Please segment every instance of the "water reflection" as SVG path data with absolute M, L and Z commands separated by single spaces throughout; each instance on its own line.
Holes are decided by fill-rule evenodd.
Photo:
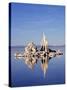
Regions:
M 40 66 L 44 74 L 44 77 L 48 68 L 48 64 L 49 60 L 53 57 L 50 57 L 47 55 L 44 57 L 45 56 L 39 57 L 35 56 L 37 57 L 31 56 L 23 57 L 19 57 L 15 58 L 18 60 L 19 59 L 23 59 L 25 63 L 28 67 L 29 68 L 33 70 L 35 64 L 37 64 L 37 62 L 40 62 Z
M 44 73 L 44 77 L 48 68 L 48 63 L 49 59 L 46 55 L 46 57 L 43 57 L 41 60 L 41 67 Z
M 26 63 L 28 67 L 32 69 L 33 69 L 35 64 L 37 63 L 37 59 L 34 57 L 24 57 L 25 63 L 25 65 Z

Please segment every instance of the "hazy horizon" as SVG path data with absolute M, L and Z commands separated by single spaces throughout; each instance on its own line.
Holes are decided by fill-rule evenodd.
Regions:
M 16 45 L 14 46 L 10 46 L 13 47 L 23 47 L 28 45 Z M 62 46 L 66 46 L 64 45 L 48 45 L 48 47 L 51 46 L 55 46 L 56 47 L 57 46 L 61 47 Z M 42 45 L 38 45 L 34 44 L 37 46 L 41 46 Z

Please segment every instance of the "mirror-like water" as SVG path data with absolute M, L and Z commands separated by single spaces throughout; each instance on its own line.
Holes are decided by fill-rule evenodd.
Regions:
M 49 47 L 55 49 L 55 50 L 60 49 L 63 53 L 63 55 L 54 57 L 52 58 L 47 57 L 47 56 L 40 58 L 29 57 L 16 59 L 14 56 L 14 54 L 16 51 L 23 52 L 25 47 L 11 47 L 11 76 L 12 86 L 27 86 L 36 85 L 40 85 L 55 84 L 63 84 L 65 81 L 65 54 L 64 47 L 60 47 L 56 46 L 58 47 Z

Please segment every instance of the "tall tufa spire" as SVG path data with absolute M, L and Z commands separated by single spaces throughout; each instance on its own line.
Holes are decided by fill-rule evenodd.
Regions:
M 47 53 L 48 43 L 48 42 L 44 34 L 44 31 L 43 33 L 41 43 L 41 45 L 44 51 L 45 50 Z
M 43 33 L 41 42 L 41 46 L 45 46 L 46 42 L 46 38 L 44 34 L 44 31 Z

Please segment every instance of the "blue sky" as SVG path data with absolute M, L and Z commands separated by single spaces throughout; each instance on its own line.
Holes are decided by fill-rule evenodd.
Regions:
M 11 6 L 11 44 L 12 46 L 21 45 L 26 45 L 27 43 L 32 41 L 35 42 L 36 45 L 39 45 L 42 37 L 42 36 L 43 31 L 48 41 L 49 45 L 64 45 L 65 41 L 64 43 L 65 33 L 65 8 L 64 6 L 44 5 L 30 4 L 12 3 Z

